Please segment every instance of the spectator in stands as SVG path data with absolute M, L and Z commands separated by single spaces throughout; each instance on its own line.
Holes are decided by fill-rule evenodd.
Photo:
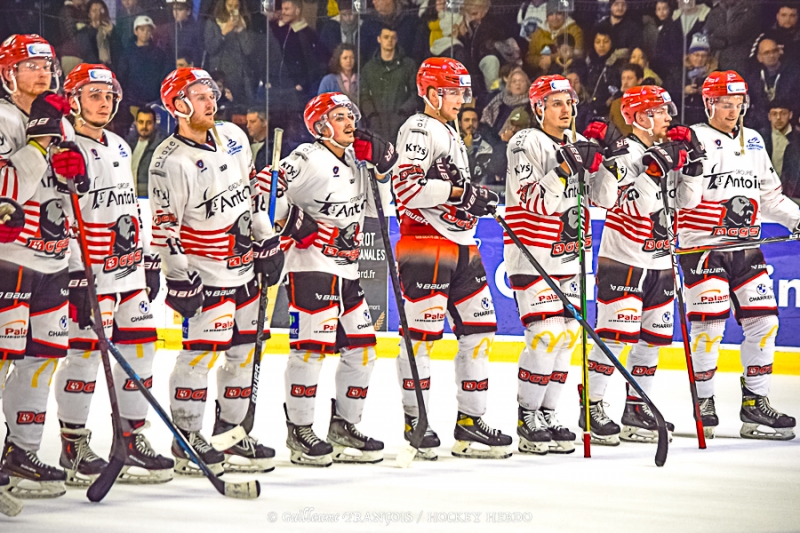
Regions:
M 173 20 L 162 25 L 158 28 L 156 42 L 170 54 L 188 55 L 187 59 L 193 64 L 201 64 L 203 60 L 204 46 L 204 28 L 202 23 L 196 21 L 192 15 L 192 3 L 180 0 L 173 2 L 171 12 Z
M 663 86 L 663 79 L 654 71 L 650 68 L 648 56 L 642 48 L 637 47 L 631 52 L 630 62 L 641 66 L 643 70 L 644 79 L 642 83 L 645 85 L 654 85 Z
M 255 88 L 254 76 L 252 72 L 249 57 L 254 49 L 255 40 L 252 32 L 248 29 L 250 24 L 249 15 L 240 4 L 239 0 L 217 0 L 214 12 L 214 18 L 206 22 L 204 35 L 207 57 L 206 63 L 208 70 L 222 70 L 226 75 L 227 85 L 236 101 L 249 102 L 253 99 Z
M 230 121 L 234 112 L 234 105 L 242 102 L 234 102 L 234 96 L 227 84 L 227 76 L 225 72 L 221 70 L 213 70 L 208 73 L 216 84 L 220 92 L 220 96 L 217 102 L 217 113 L 215 117 L 218 120 Z
M 135 122 L 135 130 L 128 139 L 128 143 L 133 149 L 131 161 L 133 175 L 136 183 L 137 196 L 148 197 L 148 169 L 155 150 L 164 138 L 155 125 L 156 116 L 154 110 L 146 106 L 138 109 Z
M 773 40 L 783 47 L 784 56 L 782 60 L 794 63 L 800 62 L 800 28 L 798 28 L 798 7 L 796 3 L 783 2 L 780 6 L 776 16 L 776 21 L 774 25 L 763 33 L 757 40 L 754 46 L 759 42 L 762 37 L 769 38 Z
M 643 19 L 642 47 L 650 57 L 654 57 L 656 53 L 658 39 L 663 29 L 667 27 L 672 18 L 672 7 L 669 0 L 658 0 L 655 5 L 652 14 L 645 15 Z
M 422 59 L 429 56 L 442 57 L 450 57 L 464 64 L 467 60 L 465 48 L 460 38 L 465 28 L 463 13 L 454 13 L 445 9 L 446 0 L 436 0 L 423 15 L 423 23 L 418 29 L 416 46 L 421 46 L 423 37 L 427 36 L 428 49 L 422 55 L 418 50 L 414 56 Z
M 252 107 L 248 109 L 246 117 L 246 127 L 251 143 L 252 160 L 257 171 L 263 169 L 268 163 L 268 154 L 271 154 L 271 146 L 267 145 L 266 140 L 268 132 L 268 124 L 265 107 L 258 108 Z
M 411 54 L 414 50 L 414 46 L 417 30 L 417 22 L 416 17 L 404 13 L 402 8 L 396 0 L 373 0 L 375 12 L 364 17 L 366 21 L 374 27 L 382 27 L 386 26 L 395 28 L 399 45 L 404 55 Z
M 632 49 L 641 45 L 643 32 L 642 26 L 640 22 L 634 19 L 632 15 L 628 13 L 627 0 L 612 0 L 610 6 L 610 14 L 599 21 L 596 27 L 596 32 L 604 33 L 609 35 L 616 49 L 627 49 L 629 54 Z
M 621 113 L 620 106 L 623 93 L 629 89 L 643 84 L 644 76 L 644 70 L 639 64 L 630 63 L 622 68 L 620 76 L 621 81 L 619 90 L 610 107 L 610 118 L 623 134 L 627 135 L 633 132 L 632 126 L 627 125 Z
M 601 28 L 595 35 L 593 42 L 593 48 L 589 53 L 586 59 L 587 69 L 585 84 L 590 96 L 590 104 L 594 115 L 604 117 L 608 115 L 610 103 L 619 86 L 619 71 L 616 64 L 624 54 L 624 49 L 620 53 L 615 50 L 613 41 L 609 33 Z
M 59 57 L 62 67 L 66 73 L 70 72 L 73 68 L 82 62 L 82 58 L 78 54 L 75 38 L 79 31 L 87 25 L 88 21 L 88 16 L 87 9 L 88 0 L 66 0 L 59 14 L 60 32 L 60 38 L 61 42 L 58 52 Z
M 167 54 L 161 49 L 154 45 L 153 40 L 154 23 L 150 17 L 141 14 L 134 22 L 135 46 L 123 52 L 116 73 L 123 90 L 124 102 L 131 106 L 140 106 L 160 99 L 161 82 L 172 69 L 172 62 Z
M 175 61 L 175 68 L 193 67 L 194 65 L 192 58 L 194 54 L 188 51 L 179 51 Z
M 360 104 L 362 114 L 371 130 L 388 140 L 395 141 L 397 132 L 405 120 L 415 112 L 417 99 L 416 80 L 417 68 L 413 61 L 404 55 L 398 44 L 397 30 L 384 25 L 378 38 L 379 47 L 374 56 L 364 65 L 361 75 L 361 95 Z
M 569 70 L 564 75 L 569 81 L 578 96 L 577 115 L 575 120 L 576 124 L 576 130 L 581 132 L 585 130 L 593 116 L 592 108 L 590 104 L 591 98 L 582 82 L 581 71 L 575 70 Z
M 787 101 L 775 100 L 769 103 L 768 120 L 768 126 L 759 130 L 776 173 L 781 176 L 788 165 L 800 165 L 800 160 L 786 161 L 785 154 L 800 153 L 795 150 L 788 151 L 788 146 L 800 144 L 800 133 L 795 132 L 792 127 L 793 113 Z
M 485 179 L 489 179 L 488 170 L 492 160 L 493 148 L 483 137 L 480 133 L 479 128 L 479 119 L 478 112 L 473 108 L 463 108 L 461 112 L 459 120 L 461 137 L 465 144 L 467 151 L 471 180 L 473 184 L 481 184 Z
M 282 91 L 276 100 L 282 102 L 293 110 L 303 108 L 312 95 L 316 93 L 321 76 L 322 55 L 317 34 L 302 17 L 303 0 L 284 0 L 281 6 L 280 18 L 270 23 L 270 27 L 280 45 L 282 57 L 276 76 L 277 88 Z
M 360 21 L 360 38 L 361 46 L 360 51 L 361 57 L 371 58 L 377 48 L 377 38 L 380 32 L 380 25 L 374 18 L 362 17 L 357 17 L 352 7 L 352 0 L 338 0 L 339 13 L 323 23 L 319 31 L 319 40 L 327 55 L 332 55 L 339 44 L 348 44 L 357 47 L 358 43 L 359 19 Z
M 682 123 L 690 125 L 706 121 L 705 108 L 701 94 L 703 82 L 710 73 L 717 69 L 716 61 L 710 53 L 710 48 L 707 40 L 703 34 L 696 34 L 692 39 L 685 62 L 686 76 L 684 86 L 683 68 L 673 68 L 666 80 L 665 87 L 670 93 L 679 111 L 683 108 L 684 112 Z
M 102 63 L 110 67 L 112 59 L 111 52 L 112 46 L 111 42 L 113 27 L 108 14 L 108 8 L 103 0 L 90 0 L 86 5 L 88 17 L 88 24 L 83 25 L 71 38 L 62 45 L 60 52 L 65 56 L 79 57 L 82 62 L 94 64 Z
M 329 63 L 329 69 L 330 73 L 323 78 L 319 87 L 318 94 L 329 92 L 340 92 L 345 94 L 353 101 L 357 101 L 359 93 L 358 78 L 356 71 L 356 50 L 351 44 L 339 44 L 335 49 Z
M 113 41 L 117 44 L 118 50 L 114 52 L 113 60 L 116 65 L 118 58 L 127 50 L 134 47 L 136 42 L 136 37 L 134 33 L 134 23 L 137 17 L 141 15 L 147 14 L 145 9 L 141 6 L 139 0 L 120 0 L 121 7 L 122 9 L 118 11 L 115 24 Z
M 464 64 L 472 76 L 472 89 L 479 108 L 485 105 L 489 88 L 497 74 L 500 66 L 497 59 L 495 44 L 513 36 L 513 28 L 502 15 L 492 15 L 488 13 L 491 6 L 490 0 L 465 0 L 462 12 L 464 20 L 461 38 L 466 53 Z
M 540 27 L 544 25 L 547 17 L 547 8 L 548 0 L 529 0 L 522 3 L 517 15 L 517 21 L 520 26 L 519 36 L 530 41 L 534 32 Z
M 571 17 L 559 9 L 558 3 L 548 2 L 546 22 L 535 31 L 532 35 L 526 61 L 529 66 L 536 71 L 544 73 L 549 72 L 552 57 L 562 43 L 567 44 L 568 37 L 572 37 L 572 43 L 571 48 L 583 49 L 583 35 L 582 31 Z M 549 58 L 541 55 L 546 46 L 550 50 Z
M 506 122 L 516 109 L 526 106 L 528 102 L 528 90 L 531 84 L 530 80 L 524 70 L 520 68 L 515 68 L 509 73 L 505 86 L 484 108 L 481 117 L 482 131 L 490 144 L 497 145 L 500 141 Z
M 767 116 L 770 102 L 777 101 L 788 101 L 795 96 L 800 88 L 800 74 L 796 66 L 788 66 L 782 60 L 783 51 L 773 39 L 763 38 L 757 46 L 756 55 L 757 64 L 744 75 L 749 87 L 750 107 L 744 121 L 748 126 L 757 129 L 765 129 L 768 125 Z
M 684 49 L 688 50 L 694 35 L 702 32 L 705 26 L 706 20 L 711 10 L 709 6 L 698 2 L 696 6 L 675 10 L 671 18 L 662 28 L 658 36 L 654 53 L 651 57 L 654 70 L 663 78 L 670 76 L 672 69 L 681 69 L 684 61 Z
M 706 20 L 705 30 L 713 53 L 718 54 L 719 67 L 724 70 L 735 70 L 740 73 L 745 72 L 753 41 L 760 32 L 761 24 L 761 0 L 719 0 L 710 11 Z

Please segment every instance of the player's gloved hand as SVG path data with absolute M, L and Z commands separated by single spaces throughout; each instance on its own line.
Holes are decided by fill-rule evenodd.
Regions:
M 69 273 L 69 304 L 70 318 L 77 323 L 80 329 L 86 329 L 92 326 L 92 308 L 89 296 L 88 285 L 88 281 L 83 271 L 75 271 Z
M 355 132 L 355 139 L 353 146 L 357 159 L 369 162 L 375 166 L 378 173 L 385 174 L 390 171 L 398 159 L 398 155 L 392 143 L 385 140 L 378 135 L 367 130 L 359 128 Z
M 185 318 L 191 318 L 196 315 L 203 305 L 204 301 L 203 286 L 202 281 L 198 273 L 193 271 L 189 273 L 188 279 L 184 280 L 176 280 L 166 279 L 167 289 L 166 304 Z
M 262 192 L 267 196 L 269 196 L 271 192 L 272 178 L 272 172 L 271 165 L 267 165 L 256 175 L 257 185 Z M 278 185 L 276 193 L 276 197 L 279 198 L 283 196 L 288 186 L 286 174 L 283 168 L 278 168 Z
M 304 213 L 301 208 L 291 204 L 284 228 L 280 235 L 291 237 L 295 242 L 298 248 L 303 249 L 309 248 L 314 242 L 318 235 L 319 227 L 316 221 L 312 218 Z
M 469 182 L 465 182 L 463 186 L 464 191 L 459 201 L 453 205 L 456 207 L 478 217 L 493 213 L 499 201 L 499 196 L 494 192 L 487 188 L 477 185 L 473 185 Z
M 579 141 L 574 143 L 569 144 L 559 147 L 556 154 L 557 160 L 559 164 L 564 163 L 568 166 L 572 175 L 578 174 L 582 168 L 591 173 L 597 172 L 603 161 L 603 157 L 600 146 L 594 143 L 586 141 Z
M 261 275 L 262 279 L 266 282 L 267 286 L 272 286 L 278 283 L 284 264 L 284 253 L 280 247 L 280 236 L 276 235 L 272 237 L 258 242 L 253 242 L 253 255 L 254 259 L 255 273 Z
M 684 142 L 675 142 L 669 141 L 650 147 L 643 155 L 642 161 L 646 169 L 646 173 L 656 184 L 660 184 L 660 179 L 665 176 L 672 170 L 679 170 L 686 164 L 687 158 L 686 148 Z
M 587 139 L 596 141 L 603 148 L 603 156 L 606 158 L 613 158 L 628 153 L 628 143 L 626 138 L 614 123 L 605 119 L 596 119 L 588 125 L 583 134 Z
M 702 162 L 706 157 L 706 152 L 703 145 L 694 134 L 693 130 L 686 126 L 677 124 L 670 127 L 666 135 L 670 141 L 681 142 L 685 144 L 687 151 L 687 162 L 683 168 L 683 173 L 688 176 L 698 176 L 702 174 Z
M 69 194 L 69 189 L 67 185 L 67 180 L 73 180 L 79 194 L 83 194 L 89 191 L 90 182 L 87 174 L 85 161 L 82 153 L 79 148 L 75 143 L 68 141 L 61 142 L 59 149 L 51 154 L 51 164 L 57 179 L 57 191 Z
M 24 211 L 21 205 L 9 198 L 5 197 L 0 199 L 0 243 L 7 243 L 15 241 L 23 230 L 25 223 L 25 216 Z
M 150 302 L 154 301 L 158 294 L 160 289 L 161 269 L 161 257 L 157 254 L 146 254 L 144 258 L 144 264 L 146 287 L 148 294 L 148 298 Z
M 62 118 L 70 112 L 70 105 L 68 99 L 51 91 L 45 91 L 37 96 L 32 103 L 26 130 L 26 134 L 28 139 L 39 137 L 52 137 L 56 145 L 63 138 L 62 123 Z
M 451 156 L 447 156 L 435 160 L 426 174 L 426 179 L 435 179 L 449 181 L 456 187 L 463 187 L 466 180 L 456 165 L 452 161 Z

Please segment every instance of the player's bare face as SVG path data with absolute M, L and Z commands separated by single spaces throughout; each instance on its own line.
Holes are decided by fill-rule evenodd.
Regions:
M 80 92 L 80 115 L 81 119 L 91 126 L 97 128 L 102 128 L 111 120 L 115 105 L 117 96 L 114 92 L 108 89 L 108 85 L 99 83 L 92 83 L 83 87 Z
M 214 124 L 214 117 L 217 110 L 217 100 L 215 92 L 209 86 L 202 83 L 196 83 L 188 87 L 186 99 L 192 104 L 193 112 L 189 120 L 192 128 L 199 130 L 210 130 Z
M 463 105 L 466 101 L 466 97 L 465 93 L 466 89 L 462 88 L 442 88 L 441 105 L 439 112 L 440 116 L 447 121 L 452 121 L 457 119 Z
M 642 128 L 646 131 L 652 127 L 653 137 L 658 140 L 665 140 L 668 129 L 672 121 L 672 117 L 670 114 L 667 106 L 650 109 L 647 113 L 637 113 L 637 121 Z
M 23 60 L 16 65 L 16 80 L 17 90 L 23 94 L 34 98 L 43 92 L 50 89 L 52 78 L 52 60 L 44 58 Z
M 710 121 L 710 125 L 721 131 L 728 133 L 732 132 L 738 124 L 744 105 L 744 97 L 739 95 L 734 96 L 725 96 L 718 99 L 714 104 L 714 113 Z
M 332 137 L 334 141 L 342 146 L 346 147 L 350 145 L 354 142 L 355 124 L 355 115 L 346 107 L 336 107 L 328 115 L 328 122 L 333 130 Z
M 546 98 L 544 110 L 543 123 L 543 127 L 550 129 L 564 130 L 571 127 L 573 107 L 573 100 L 569 94 L 565 93 L 554 93 Z

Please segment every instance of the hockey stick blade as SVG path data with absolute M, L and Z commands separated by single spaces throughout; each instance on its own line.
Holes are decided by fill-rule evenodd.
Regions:
M 397 455 L 395 461 L 397 466 L 401 468 L 408 468 L 415 458 L 417 454 L 418 448 L 413 446 L 411 443 L 406 443 Z
M 620 372 L 620 373 L 648 406 L 656 419 L 658 437 L 655 463 L 659 468 L 665 464 L 668 451 L 668 433 L 663 416 L 646 393 L 642 389 L 626 368 L 612 352 L 594 330 L 575 308 L 568 298 L 513 231 L 499 214 L 493 212 L 492 214 L 496 221 L 501 225 L 505 232 L 550 288 L 562 302 L 564 307 L 579 323 L 596 344 Z
M 228 482 L 224 483 L 224 495 L 228 497 L 239 499 L 256 499 L 260 494 L 261 490 L 260 483 L 256 480 L 246 481 L 248 482 L 234 483 Z
M 229 449 L 234 446 L 247 437 L 248 434 L 242 426 L 243 425 L 238 425 L 227 432 L 215 435 L 210 438 L 210 443 L 215 450 L 220 451 L 224 451 Z
M 0 490 L 0 513 L 10 517 L 16 516 L 23 510 L 23 505 L 21 501 L 1 489 Z
M 107 465 L 102 472 L 92 483 L 88 489 L 86 494 L 88 499 L 92 502 L 100 502 L 110 490 L 125 465 L 125 456 L 124 452 L 121 456 L 113 455 Z

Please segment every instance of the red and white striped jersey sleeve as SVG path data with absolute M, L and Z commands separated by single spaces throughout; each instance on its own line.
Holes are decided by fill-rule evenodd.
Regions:
M 794 231 L 800 222 L 800 207 L 783 194 L 781 182 L 765 150 L 750 150 L 755 157 L 760 157 L 762 170 L 759 184 L 762 213 L 770 219 L 775 221 Z
M 23 205 L 34 195 L 41 180 L 47 172 L 48 164 L 46 160 L 38 149 L 32 146 L 27 145 L 12 155 L 4 157 L 0 154 L 0 196 L 10 198 Z
M 159 254 L 165 267 L 165 278 L 178 280 L 187 278 L 189 273 L 189 265 L 181 238 L 181 227 L 184 212 L 189 195 L 187 178 L 179 162 L 173 160 L 167 155 L 159 160 L 159 167 L 155 167 L 156 159 L 152 161 L 149 171 L 150 191 L 150 204 L 153 215 L 152 226 L 152 243 L 153 251 Z

